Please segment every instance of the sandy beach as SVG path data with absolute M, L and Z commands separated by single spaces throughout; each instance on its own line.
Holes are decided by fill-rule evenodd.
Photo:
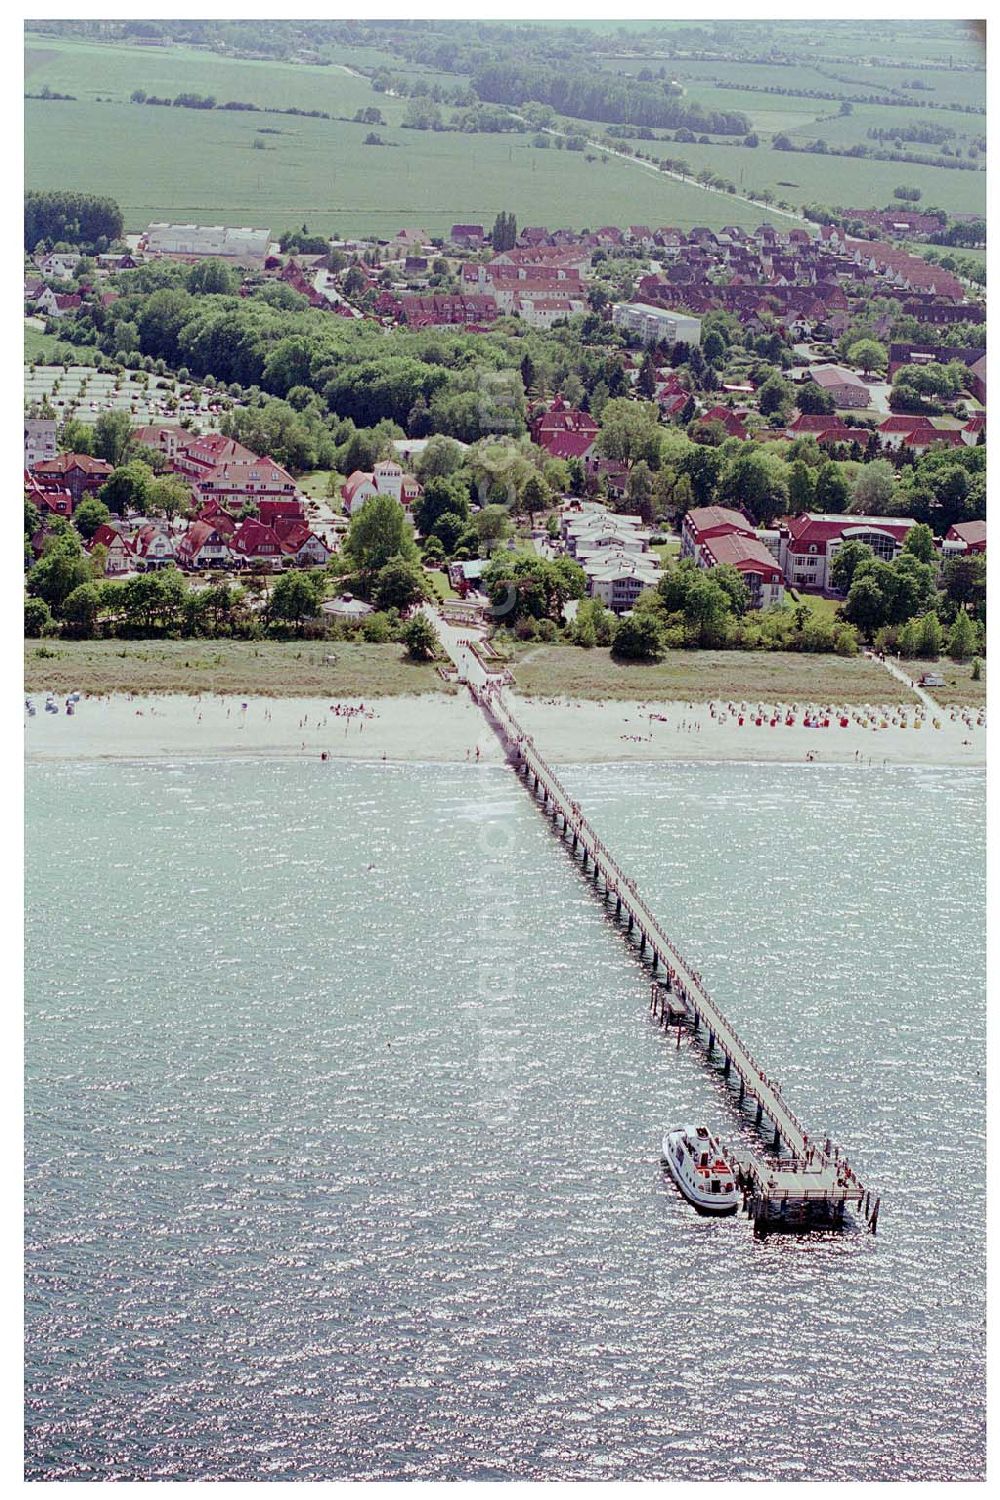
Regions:
M 499 742 L 467 695 L 421 695 L 352 700 L 117 695 L 80 698 L 68 715 L 65 700 L 57 699 L 58 713 L 45 712 L 45 694 L 33 694 L 34 716 L 24 710 L 28 760 L 277 757 L 496 764 L 503 760 Z M 512 697 L 515 712 L 546 757 L 555 762 L 676 761 L 741 761 L 983 766 L 986 760 L 985 716 L 957 711 L 873 706 L 820 717 L 816 727 L 805 727 L 803 706 L 749 705 L 743 715 L 724 704 L 644 703 L 521 699 Z

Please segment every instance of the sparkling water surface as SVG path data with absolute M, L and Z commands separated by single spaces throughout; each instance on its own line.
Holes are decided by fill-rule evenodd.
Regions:
M 27 1474 L 34 1479 L 975 1479 L 984 1477 L 985 1199 L 984 776 L 967 771 L 706 765 L 567 767 L 563 778 L 814 1135 L 833 1135 L 884 1199 L 879 1229 L 755 1241 L 747 1219 L 700 1219 L 661 1173 L 662 1131 L 687 1121 L 751 1139 L 719 1074 L 648 1020 L 648 978 L 510 772 L 499 768 L 232 762 L 42 765 L 28 768 L 27 1153 Z

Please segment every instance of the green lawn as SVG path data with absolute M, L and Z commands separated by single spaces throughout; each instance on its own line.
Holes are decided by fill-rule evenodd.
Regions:
M 59 340 L 58 335 L 49 335 L 25 322 L 24 329 L 24 363 L 64 364 L 68 362 L 74 364 L 86 363 L 89 351 Z
M 911 690 L 869 659 L 792 653 L 701 651 L 672 651 L 658 664 L 616 662 L 608 650 L 560 646 L 518 646 L 514 666 L 517 691 L 527 696 L 663 701 L 745 700 L 792 703 L 884 703 L 916 700 Z
M 409 662 L 400 645 L 332 642 L 144 641 L 41 642 L 33 639 L 24 644 L 26 690 L 102 694 L 115 692 L 252 694 L 279 697 L 337 694 L 345 697 L 455 691 L 442 681 L 434 665 Z

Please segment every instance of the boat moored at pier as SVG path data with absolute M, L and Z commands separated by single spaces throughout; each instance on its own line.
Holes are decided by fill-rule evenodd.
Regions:
M 723 1156 L 719 1142 L 705 1126 L 677 1128 L 667 1133 L 663 1141 L 663 1153 L 669 1172 L 685 1197 L 701 1212 L 717 1215 L 734 1214 L 740 1204 L 733 1172 Z

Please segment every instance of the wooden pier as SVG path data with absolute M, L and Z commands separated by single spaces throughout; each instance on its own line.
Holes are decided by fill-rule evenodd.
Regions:
M 653 971 L 650 1010 L 665 1027 L 684 1028 L 704 1046 L 706 1058 L 715 1064 L 736 1093 L 738 1105 L 752 1111 L 754 1123 L 774 1154 L 768 1158 L 738 1147 L 728 1154 L 743 1195 L 743 1202 L 758 1234 L 842 1224 L 847 1206 L 854 1204 L 875 1231 L 881 1201 L 857 1176 L 843 1152 L 829 1140 L 809 1135 L 782 1095 L 780 1084 L 772 1079 L 709 994 L 699 972 L 682 958 L 630 878 L 626 875 L 515 718 L 498 678 L 480 684 L 469 681 L 470 690 L 503 743 L 508 759 L 617 922 Z

